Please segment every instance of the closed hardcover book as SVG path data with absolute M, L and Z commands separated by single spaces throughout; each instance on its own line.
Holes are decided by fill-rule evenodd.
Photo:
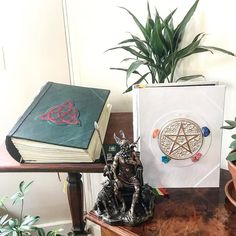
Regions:
M 110 114 L 111 106 L 106 102 L 111 91 L 104 89 L 92 88 L 48 82 L 41 90 L 34 100 L 15 125 L 6 138 L 6 146 L 8 151 L 13 158 L 19 162 L 32 163 L 65 163 L 92 162 L 100 157 L 101 146 L 101 142 L 104 138 Z M 102 140 L 99 139 L 99 134 L 95 131 L 94 124 L 95 120 L 98 123 Z

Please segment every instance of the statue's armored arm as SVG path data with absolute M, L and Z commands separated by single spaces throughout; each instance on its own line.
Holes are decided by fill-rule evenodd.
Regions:
M 135 159 L 136 160 L 137 166 L 142 167 L 143 167 L 142 164 L 142 163 L 139 157 L 137 155 Z
M 138 169 L 138 167 L 142 168 L 143 167 L 139 156 L 140 156 L 139 153 L 140 152 L 132 151 L 132 156 L 131 154 L 133 161 L 134 159 L 135 164 Z
M 117 176 L 116 172 L 117 170 L 119 159 L 118 155 L 117 154 L 114 158 L 112 165 L 112 170 L 114 178 L 116 181 L 118 179 Z
M 142 165 L 142 163 L 140 159 L 140 152 L 138 151 L 135 152 L 135 157 L 137 161 L 137 164 L 138 162 L 141 167 Z

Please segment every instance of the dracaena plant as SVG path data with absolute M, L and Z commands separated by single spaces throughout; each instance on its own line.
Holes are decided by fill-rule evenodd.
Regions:
M 145 24 L 142 24 L 135 15 L 126 8 L 122 7 L 133 19 L 138 28 L 141 32 L 142 37 L 139 37 L 133 34 L 130 34 L 131 37 L 119 43 L 117 47 L 111 48 L 107 50 L 121 49 L 126 51 L 132 56 L 121 61 L 130 61 L 130 64 L 128 68 L 112 68 L 110 69 L 121 70 L 126 72 L 126 83 L 128 88 L 125 92 L 131 91 L 134 84 L 138 84 L 143 82 L 150 83 L 158 83 L 184 81 L 190 80 L 199 77 L 203 77 L 203 75 L 192 75 L 181 77 L 175 80 L 174 81 L 174 76 L 177 65 L 181 60 L 190 56 L 190 55 L 198 53 L 219 51 L 235 57 L 235 54 L 229 51 L 217 47 L 201 45 L 201 42 L 205 35 L 204 33 L 197 34 L 189 44 L 183 48 L 180 47 L 180 42 L 182 41 L 185 31 L 186 26 L 196 10 L 199 0 L 197 0 L 188 11 L 187 13 L 177 26 L 175 28 L 173 21 L 173 17 L 177 9 L 173 10 L 167 17 L 162 18 L 155 8 L 155 16 L 152 17 L 149 5 L 147 2 L 147 19 Z M 130 86 L 128 86 L 128 80 L 131 74 L 135 74 L 140 78 Z M 146 72 L 141 73 L 139 69 Z
M 5 201 L 10 198 L 5 196 L 0 198 L 0 211 L 2 208 L 2 211 L 6 213 L 4 214 L 0 214 L 0 235 L 3 236 L 9 235 L 10 236 L 26 236 L 31 235 L 46 236 L 60 236 L 60 235 L 59 231 L 61 231 L 60 229 L 58 230 L 54 230 L 50 231 L 46 234 L 44 229 L 36 226 L 35 224 L 37 223 L 40 218 L 39 216 L 32 216 L 30 215 L 24 216 L 24 203 L 25 195 L 28 191 L 33 181 L 28 183 L 27 183 L 23 181 L 19 184 L 19 190 L 9 199 L 12 201 L 12 205 L 16 204 L 20 204 L 21 208 L 19 217 L 15 218 L 10 217 L 7 213 L 8 212 L 8 208 L 6 206 Z M 72 236 L 74 234 L 70 233 L 68 235 Z
M 231 143 L 229 147 L 232 149 L 232 153 L 231 151 L 226 158 L 226 160 L 233 162 L 235 162 L 236 160 L 236 134 L 234 134 L 231 136 L 233 140 Z M 228 124 L 224 126 L 221 127 L 224 129 L 228 129 L 230 130 L 236 128 L 236 116 L 234 120 L 226 120 L 224 121 Z

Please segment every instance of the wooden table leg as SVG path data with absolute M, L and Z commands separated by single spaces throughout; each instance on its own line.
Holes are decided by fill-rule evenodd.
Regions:
M 79 173 L 70 172 L 69 171 L 67 180 L 68 184 L 67 190 L 69 203 L 72 220 L 73 227 L 73 231 L 75 235 L 86 235 L 86 233 L 84 229 L 85 225 L 83 207 L 83 184 L 81 179 L 82 175 Z

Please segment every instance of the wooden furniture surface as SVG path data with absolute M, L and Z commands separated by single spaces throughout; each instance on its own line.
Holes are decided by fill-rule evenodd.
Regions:
M 0 172 L 68 172 L 68 179 L 67 177 L 68 184 L 68 198 L 72 219 L 73 228 L 73 232 L 77 235 L 83 235 L 87 233 L 84 230 L 85 223 L 84 219 L 83 210 L 83 186 L 81 178 L 81 173 L 103 173 L 104 163 L 70 163 L 48 164 L 29 164 L 19 163 L 14 160 L 8 153 L 4 143 L 0 148 Z M 112 113 L 108 125 L 107 132 L 105 138 L 104 143 L 114 143 L 113 134 L 114 132 L 118 133 L 120 129 L 123 129 L 127 135 L 127 137 L 132 137 L 132 113 Z
M 87 219 L 92 221 L 101 226 L 102 236 L 155 236 L 159 235 L 164 236 L 220 236 L 231 236 L 236 235 L 236 207 L 231 204 L 225 196 L 224 188 L 226 183 L 232 178 L 227 170 L 221 170 L 221 175 L 220 188 L 195 188 L 173 189 L 168 189 L 169 194 L 169 198 L 158 197 L 156 201 L 154 214 L 153 218 L 142 224 L 134 227 L 120 226 L 111 226 L 103 222 L 92 212 L 87 215 Z

